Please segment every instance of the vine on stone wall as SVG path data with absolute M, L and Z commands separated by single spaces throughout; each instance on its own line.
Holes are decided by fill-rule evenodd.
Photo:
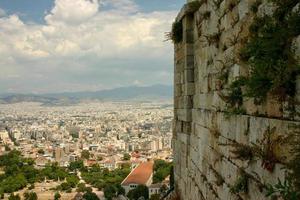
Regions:
M 277 184 L 273 185 L 268 184 L 267 186 L 267 190 L 266 197 L 277 198 L 281 197 L 279 198 L 286 200 L 299 200 L 300 198 L 300 125 L 293 125 L 295 126 L 291 127 L 293 131 L 293 138 L 291 142 L 290 143 L 292 147 L 292 157 L 291 161 L 287 164 L 286 168 L 287 172 L 286 179 L 282 181 L 278 180 Z
M 249 177 L 246 173 L 242 171 L 240 175 L 237 179 L 235 183 L 230 188 L 230 192 L 235 193 L 233 194 L 246 193 L 248 192 L 248 187 Z
M 271 0 L 278 6 L 273 16 L 256 17 L 249 29 L 250 33 L 250 37 L 248 41 L 241 50 L 240 55 L 241 60 L 245 62 L 249 65 L 250 77 L 242 77 L 243 81 L 237 80 L 232 83 L 230 87 L 232 98 L 237 99 L 235 91 L 239 91 L 242 86 L 244 89 L 243 94 L 239 96 L 248 97 L 253 97 L 258 105 L 259 104 L 266 100 L 267 95 L 270 94 L 277 99 L 281 101 L 287 100 L 290 97 L 294 97 L 295 93 L 296 77 L 299 73 L 300 69 L 299 65 L 294 57 L 292 46 L 292 39 L 300 34 L 300 11 L 291 12 L 299 1 L 295 0 L 288 0 L 284 1 L 276 0 Z M 256 11 L 259 9 L 254 6 L 253 10 Z

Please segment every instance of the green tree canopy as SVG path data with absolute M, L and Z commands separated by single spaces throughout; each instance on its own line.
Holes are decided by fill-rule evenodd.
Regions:
M 138 186 L 134 189 L 130 191 L 129 192 L 127 195 L 127 197 L 131 200 L 137 200 L 141 197 L 144 197 L 145 199 L 149 199 L 149 191 L 147 186 L 143 185 L 140 185 Z
M 86 200 L 99 200 L 98 196 L 94 193 L 89 191 L 87 192 L 83 195 L 83 198 Z
M 34 192 L 28 192 L 28 191 L 23 194 L 25 200 L 37 200 L 38 198 L 36 193 Z
M 13 193 L 9 196 L 8 200 L 21 200 L 20 196 L 19 195 L 19 194 L 14 195 Z
M 126 153 L 123 155 L 123 160 L 126 161 L 130 160 L 131 157 L 130 154 Z
M 104 191 L 104 195 L 107 200 L 112 200 L 112 198 L 116 197 L 117 192 L 116 187 L 113 186 L 113 185 L 109 185 L 105 187 Z
M 81 158 L 84 159 L 89 159 L 90 157 L 90 152 L 87 150 L 83 150 L 81 153 Z
M 54 200 L 59 200 L 61 197 L 60 193 L 58 192 L 56 192 L 54 196 Z
M 79 169 L 79 170 L 84 168 L 84 164 L 82 160 L 80 160 L 71 162 L 70 161 L 69 168 L 72 172 L 73 171 L 77 169 Z
M 43 149 L 39 149 L 38 152 L 38 153 L 43 155 L 45 153 Z
M 174 165 L 170 162 L 167 162 L 163 160 L 156 160 L 154 163 L 154 168 L 153 183 L 158 183 L 163 181 L 167 176 L 171 174 L 172 169 L 172 165 Z

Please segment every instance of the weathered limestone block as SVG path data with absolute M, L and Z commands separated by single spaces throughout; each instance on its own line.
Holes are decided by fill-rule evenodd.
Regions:
M 275 99 L 271 97 L 269 97 L 266 102 L 266 108 L 268 117 L 272 117 L 281 118 L 283 117 L 283 106 L 282 102 L 280 102 Z
M 219 131 L 222 136 L 228 139 L 233 140 L 238 140 L 241 142 L 246 143 L 248 140 L 248 128 L 249 130 L 248 123 L 248 117 L 244 115 L 228 116 L 223 113 L 218 113 L 217 123 L 217 127 L 219 127 Z
M 262 141 L 264 138 L 264 134 L 266 130 L 270 127 L 270 121 L 265 118 L 261 117 L 250 117 L 249 135 L 249 142 L 252 143 L 259 144 L 259 141 Z
M 238 22 L 239 18 L 239 10 L 237 6 L 235 6 L 236 7 L 232 8 L 233 9 L 228 11 L 230 12 L 228 12 L 224 15 L 225 16 L 221 18 L 220 26 L 220 30 L 225 30 L 225 31 L 231 28 Z
M 199 77 L 198 81 L 196 82 L 195 83 L 195 94 L 205 94 L 209 92 L 208 81 L 208 77 Z
M 243 106 L 245 109 L 247 114 L 253 115 L 258 114 L 258 110 L 259 110 L 257 105 L 255 105 L 254 100 L 254 98 L 246 98 L 248 99 L 244 99 Z
M 200 94 L 194 95 L 193 101 L 194 103 L 194 108 L 207 109 L 211 109 L 212 107 L 212 105 L 213 93 L 208 93 L 206 94 Z
M 248 191 L 249 198 L 247 199 L 263 200 L 267 199 L 266 198 L 265 194 L 262 192 L 262 188 L 261 184 L 262 184 L 264 183 L 255 182 L 254 180 L 250 179 L 249 182 L 249 188 L 248 186 L 249 193 Z
M 182 85 L 182 89 L 183 93 L 182 91 L 183 95 L 187 96 L 196 94 L 195 93 L 195 84 L 193 83 L 186 83 Z
M 231 184 L 235 183 L 235 182 L 238 177 L 240 172 L 239 173 L 239 168 L 235 165 L 230 162 L 226 161 L 228 160 L 223 159 L 222 166 L 222 170 L 217 172 L 221 173 L 220 174 L 224 179 L 224 180 L 227 184 Z
M 241 19 L 242 19 L 250 13 L 250 9 L 252 1 L 248 0 L 243 0 L 245 1 L 240 1 L 238 5 L 239 17 Z
M 184 70 L 185 80 L 188 82 L 194 82 L 194 69 L 186 69 L 188 70 Z
M 185 66 L 184 61 L 183 59 L 180 60 L 176 61 L 175 66 L 175 71 L 176 73 L 180 73 L 183 72 L 184 68 L 184 64 Z
M 186 122 L 191 122 L 192 120 L 192 112 L 190 110 L 186 109 L 177 109 L 176 112 L 176 114 L 179 120 Z
M 236 47 L 232 46 L 230 47 L 223 52 L 218 54 L 215 58 L 215 59 L 221 66 L 221 68 L 225 68 L 224 69 L 233 65 L 234 64 L 235 64 L 236 57 L 235 52 L 235 48 Z
M 180 84 L 176 84 L 174 88 L 174 96 L 177 97 L 181 96 L 182 94 L 182 88 Z
M 285 171 L 281 169 L 283 169 L 283 165 L 279 164 L 276 164 L 273 172 L 271 173 L 267 170 L 262 167 L 262 160 L 259 160 L 251 162 L 250 163 L 249 167 L 244 170 L 249 174 L 253 175 L 255 177 L 259 176 L 258 177 L 262 182 L 263 183 L 271 184 L 273 185 L 277 183 L 278 179 L 283 180 L 284 180 L 285 175 Z
M 268 16 L 272 16 L 274 13 L 277 7 L 275 3 L 268 1 L 263 2 L 258 8 L 258 10 L 257 14 L 259 17 Z
M 212 120 L 215 114 L 215 113 L 210 110 L 200 109 L 193 109 L 192 112 L 193 117 L 193 121 L 194 123 L 204 127 L 213 127 L 214 123 L 213 120 Z
M 218 49 L 213 45 L 206 45 L 207 41 L 207 39 L 206 37 L 202 37 L 198 39 L 195 45 L 198 47 L 195 50 L 195 62 L 200 71 L 202 69 L 200 68 L 206 67 L 209 65 L 211 65 L 215 57 L 218 53 Z M 202 74 L 205 75 L 205 73 Z
M 208 15 L 210 16 L 206 18 L 208 19 L 203 19 L 202 23 L 201 32 L 203 35 L 207 36 L 211 36 L 219 33 L 219 18 L 216 14 L 215 12 L 212 12 L 208 10 L 206 10 L 201 13 L 203 15 Z
M 181 74 L 179 72 L 175 72 L 174 75 L 174 83 L 177 84 L 181 84 Z M 179 86 L 180 88 L 180 85 L 176 85 L 175 87 L 175 91 Z
M 226 102 L 225 102 L 221 99 L 219 94 L 217 93 L 219 92 L 214 92 L 213 95 L 212 106 L 213 110 L 217 111 L 221 110 L 225 110 L 226 106 Z
M 187 109 L 191 109 L 193 106 L 193 100 L 192 96 L 185 96 L 181 97 L 183 98 L 183 108 Z

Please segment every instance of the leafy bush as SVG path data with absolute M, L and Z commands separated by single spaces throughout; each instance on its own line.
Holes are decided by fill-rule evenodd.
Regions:
M 183 28 L 182 21 L 176 21 L 172 24 L 172 28 L 171 32 L 166 33 L 166 40 L 172 40 L 174 44 L 176 44 L 182 42 L 183 36 Z
M 291 39 L 300 34 L 300 12 L 292 13 L 291 10 L 297 3 L 297 1 L 291 0 L 284 1 L 274 0 L 273 1 L 278 7 L 273 16 L 257 17 L 249 29 L 251 34 L 249 40 L 241 51 L 240 54 L 241 59 L 248 63 L 250 67 L 249 71 L 251 72 L 249 77 L 245 78 L 245 86 L 246 92 L 242 95 L 249 97 L 253 97 L 257 103 L 263 102 L 266 98 L 267 94 L 271 94 L 279 100 L 282 101 L 295 95 L 295 91 L 296 77 L 299 73 L 299 66 L 294 58 L 293 51 L 291 48 Z
M 170 175 L 172 168 L 173 163 L 169 163 L 163 160 L 155 160 L 154 165 L 153 183 L 156 183 L 161 182 L 169 175 Z
M 230 189 L 231 192 L 235 194 L 241 193 L 241 192 L 243 193 L 247 193 L 248 191 L 248 181 L 249 177 L 245 174 L 242 174 L 236 181 L 232 187 Z
M 144 199 L 149 199 L 149 191 L 147 186 L 142 185 L 138 185 L 136 188 L 130 191 L 129 192 L 127 195 L 130 200 L 137 200 L 141 197 L 144 197 Z
M 283 182 L 280 181 L 280 179 L 278 179 L 278 183 L 273 186 L 274 185 L 267 185 L 267 192 L 266 196 L 274 198 L 281 197 L 285 200 L 298 200 L 300 197 L 300 193 L 294 190 L 294 188 L 290 180 L 291 179 L 288 179 Z
M 24 196 L 24 200 L 37 200 L 38 198 L 36 193 L 34 192 L 26 192 L 22 195 Z

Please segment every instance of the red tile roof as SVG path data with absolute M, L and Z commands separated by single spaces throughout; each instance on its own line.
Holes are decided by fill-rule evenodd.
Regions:
M 151 162 L 145 162 L 140 164 L 134 169 L 133 170 L 129 175 L 123 180 L 122 185 L 136 184 L 140 185 L 144 185 L 147 183 L 153 172 L 153 163 Z

